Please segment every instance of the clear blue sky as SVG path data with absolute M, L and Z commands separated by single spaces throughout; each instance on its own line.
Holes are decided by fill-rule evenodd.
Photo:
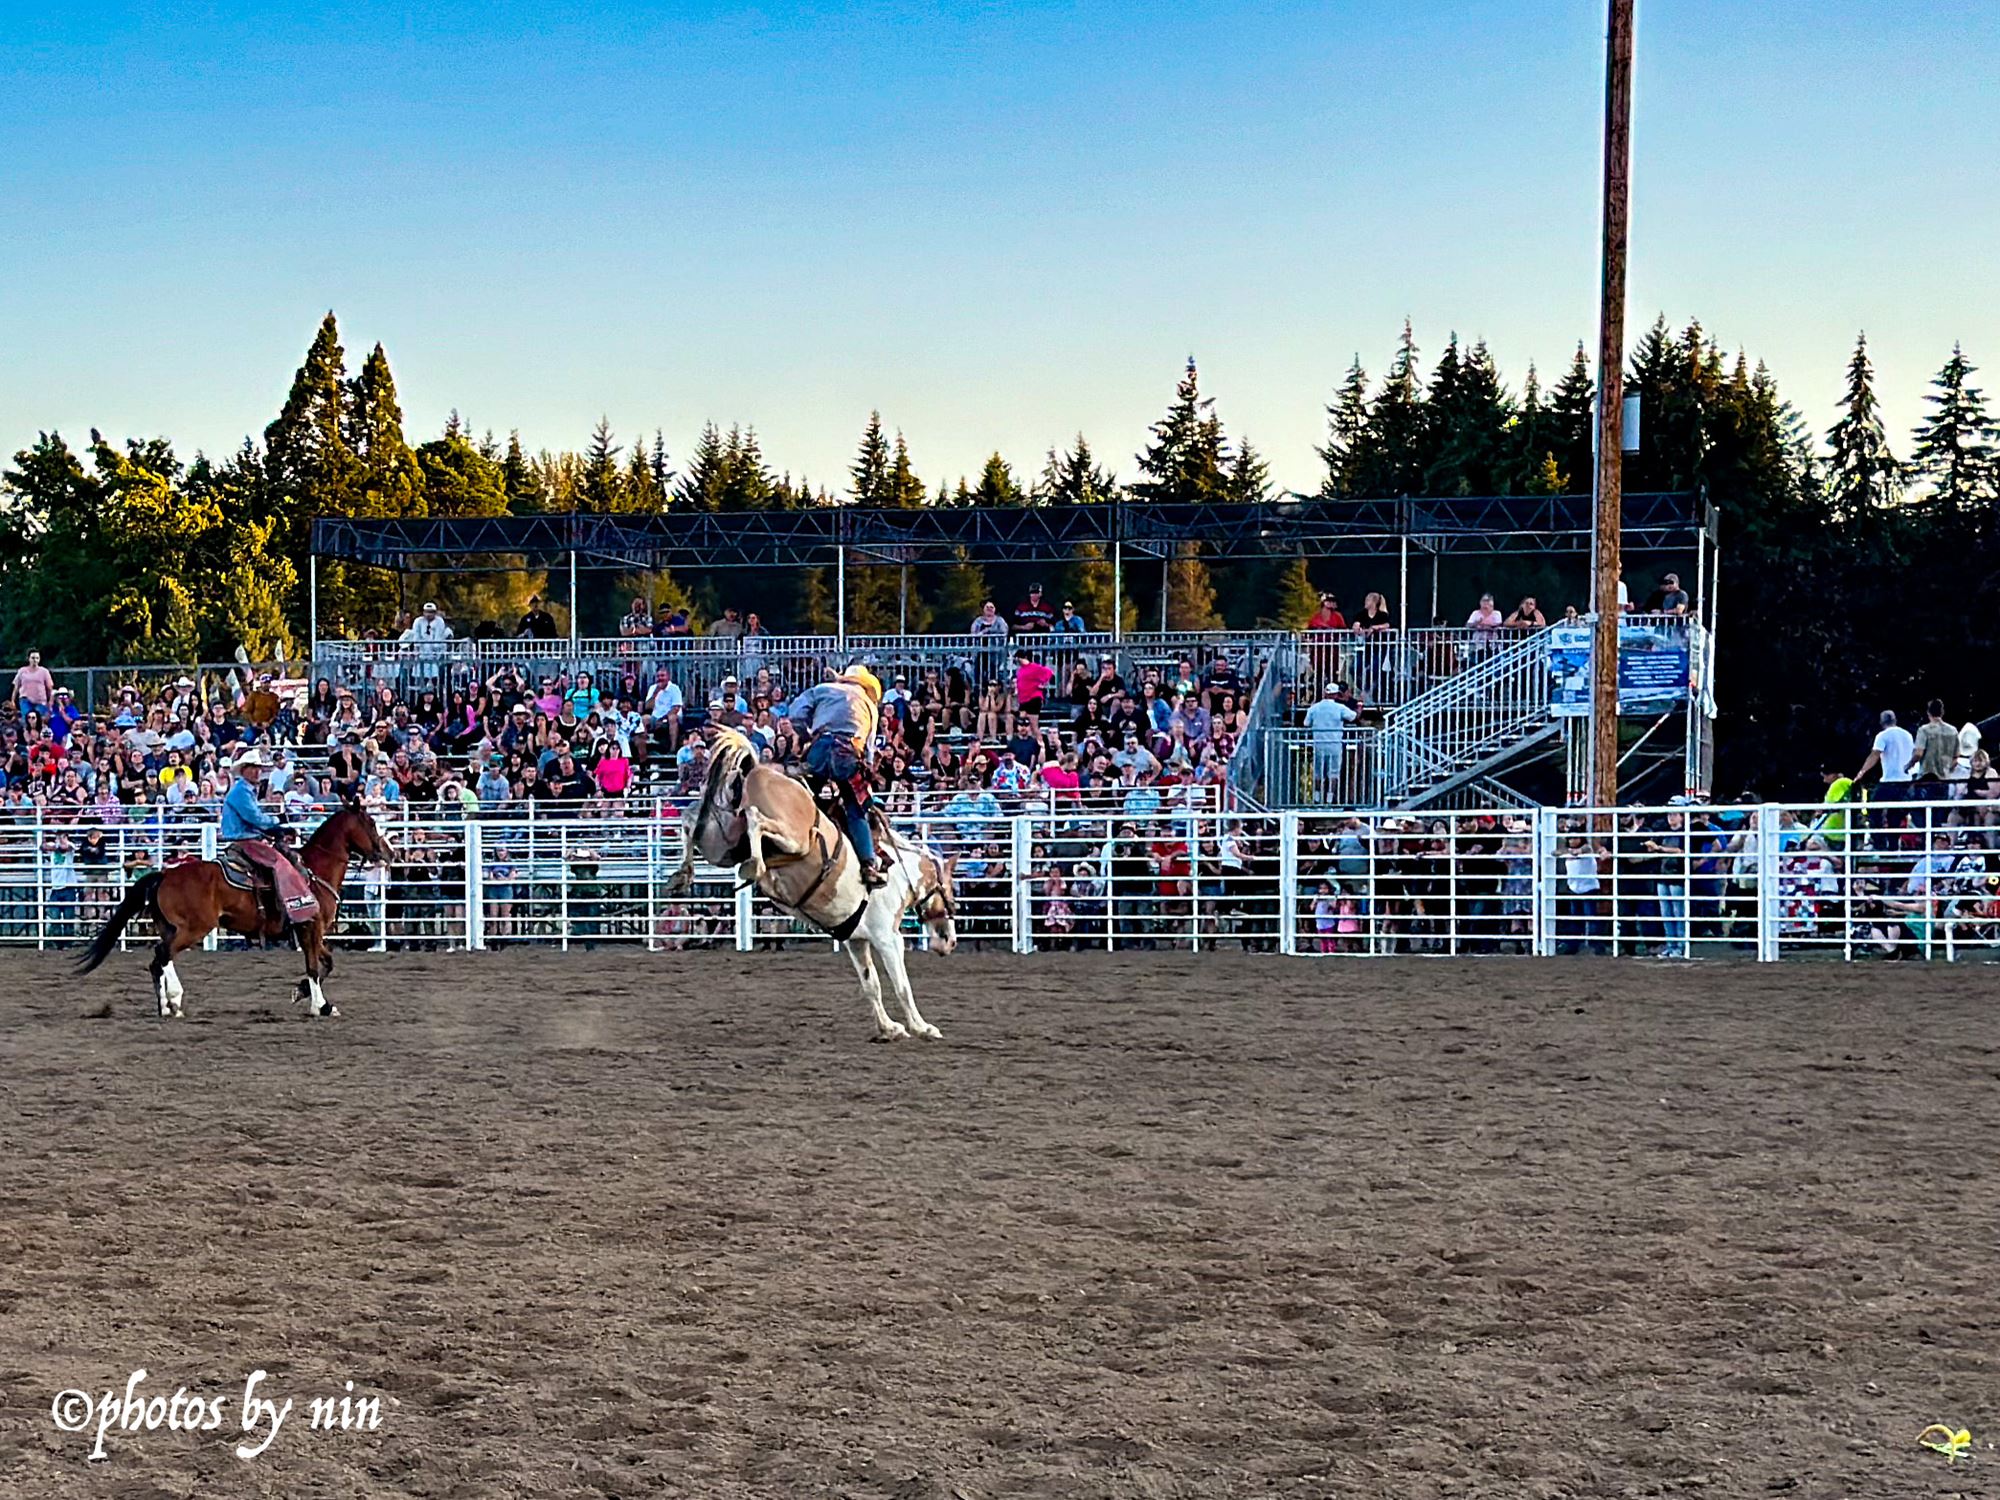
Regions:
M 336 309 L 351 354 L 386 343 L 416 440 L 457 407 L 475 428 L 519 428 L 531 447 L 580 445 L 601 412 L 625 435 L 663 425 L 678 456 L 705 419 L 756 424 L 775 463 L 837 486 L 869 408 L 907 432 L 921 474 L 956 478 L 997 447 L 1024 471 L 1080 427 L 1122 475 L 1192 350 L 1229 429 L 1266 449 L 1280 482 L 1310 485 L 1326 398 L 1355 351 L 1378 373 L 1406 312 L 1431 356 L 1451 331 L 1489 341 L 1511 383 L 1594 337 L 1602 0 L 1390 4 L 1044 3 L 633 7 L 579 2 L 159 4 L 15 11 L 0 59 L 0 179 L 10 223 L 0 240 L 0 441 L 10 453 L 42 428 L 172 435 L 185 449 L 227 450 L 272 417 L 322 311 Z M 2000 23 L 1988 4 L 1640 2 L 1632 319 L 1690 317 L 1770 363 L 1787 394 L 1825 428 L 1855 330 L 1868 329 L 1898 450 L 1955 338 L 2000 392 Z

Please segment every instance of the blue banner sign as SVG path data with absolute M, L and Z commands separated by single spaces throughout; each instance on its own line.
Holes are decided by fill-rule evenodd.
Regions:
M 1621 624 L 1618 679 L 1620 714 L 1633 714 L 1664 711 L 1669 705 L 1687 700 L 1690 684 L 1689 634 L 1685 624 Z M 1591 685 L 1592 627 L 1586 624 L 1553 626 L 1548 632 L 1551 681 L 1551 712 L 1558 716 L 1586 716 L 1590 713 Z

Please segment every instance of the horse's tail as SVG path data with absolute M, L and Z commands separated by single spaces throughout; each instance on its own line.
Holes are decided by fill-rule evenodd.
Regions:
M 143 913 L 158 917 L 156 897 L 165 872 L 153 871 L 142 876 L 128 887 L 124 898 L 78 962 L 78 973 L 87 974 L 99 967 L 115 948 L 124 930 L 133 918 Z

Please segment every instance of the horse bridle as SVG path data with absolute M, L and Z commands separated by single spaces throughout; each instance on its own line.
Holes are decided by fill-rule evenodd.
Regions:
M 955 900 L 943 875 L 944 861 L 927 848 L 918 852 L 919 866 L 928 872 L 934 868 L 938 873 L 935 881 L 912 900 L 911 905 L 921 923 L 929 923 L 944 920 L 955 921 Z M 942 909 L 934 914 L 926 909 L 935 901 Z

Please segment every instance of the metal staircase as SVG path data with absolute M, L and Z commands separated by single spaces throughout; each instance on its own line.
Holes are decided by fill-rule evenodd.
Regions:
M 1551 714 L 1547 632 L 1537 632 L 1476 647 L 1477 657 L 1470 665 L 1389 711 L 1376 745 L 1381 800 L 1387 805 L 1414 808 L 1437 802 L 1459 789 L 1476 785 L 1490 796 L 1491 774 L 1502 765 L 1560 737 L 1560 725 Z

